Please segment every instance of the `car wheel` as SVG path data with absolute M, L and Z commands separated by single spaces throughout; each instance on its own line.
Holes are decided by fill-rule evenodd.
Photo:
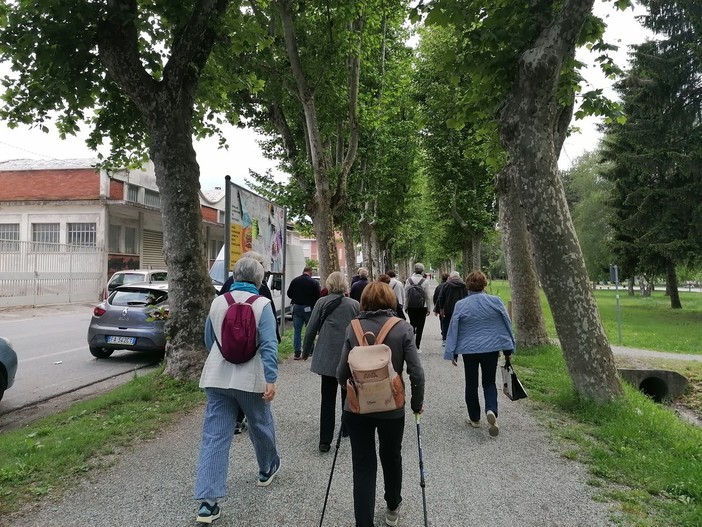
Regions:
M 101 347 L 90 346 L 89 348 L 90 352 L 94 357 L 99 358 L 109 358 L 112 354 L 114 350 L 109 349 Z

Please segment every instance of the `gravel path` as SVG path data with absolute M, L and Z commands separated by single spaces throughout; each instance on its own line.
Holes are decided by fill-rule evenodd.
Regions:
M 421 421 L 429 526 L 479 525 L 533 527 L 604 526 L 613 525 L 609 519 L 611 505 L 592 500 L 593 489 L 586 485 L 587 471 L 581 464 L 563 458 L 548 433 L 529 412 L 530 401 L 511 402 L 500 394 L 500 437 L 489 438 L 486 427 L 474 430 L 465 424 L 466 411 L 463 399 L 463 371 L 443 360 L 437 319 L 433 316 L 427 321 L 421 355 L 427 376 L 425 411 Z M 168 527 L 194 526 L 196 503 L 191 499 L 202 421 L 201 410 L 188 414 L 174 428 L 120 456 L 113 467 L 92 473 L 90 478 L 57 503 L 49 503 L 13 524 L 24 527 L 118 527 L 139 524 Z M 324 455 L 318 452 L 319 377 L 309 371 L 309 362 L 295 362 L 289 359 L 281 363 L 278 395 L 273 404 L 283 468 L 270 488 L 255 487 L 257 470 L 248 434 L 237 435 L 230 455 L 229 497 L 221 502 L 223 514 L 213 525 L 223 527 L 318 526 L 334 450 Z M 400 526 L 423 526 L 422 499 L 419 478 L 415 421 L 408 411 L 403 449 L 404 466 L 403 505 Z M 340 446 L 324 526 L 353 527 L 352 479 L 349 442 L 345 438 Z M 384 525 L 381 478 L 377 489 L 376 526 Z

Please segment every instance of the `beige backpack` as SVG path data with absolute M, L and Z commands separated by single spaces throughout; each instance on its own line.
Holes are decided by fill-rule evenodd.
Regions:
M 404 385 L 400 376 L 396 372 L 392 364 L 392 350 L 382 342 L 390 331 L 401 319 L 397 317 L 392 317 L 383 325 L 377 336 L 370 332 L 364 332 L 359 320 L 354 318 L 351 322 L 358 344 L 349 351 L 348 361 L 352 376 L 347 382 L 347 397 L 348 407 L 351 412 L 363 414 L 388 411 L 403 408 L 405 402 Z M 369 337 L 373 339 L 371 343 L 367 342 Z

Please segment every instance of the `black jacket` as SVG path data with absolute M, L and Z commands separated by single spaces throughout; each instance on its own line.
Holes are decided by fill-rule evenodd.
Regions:
M 363 289 L 367 286 L 369 282 L 367 278 L 359 278 L 351 287 L 349 294 L 351 298 L 360 302 L 360 298 L 362 294 Z
M 464 282 L 459 278 L 450 278 L 445 284 L 440 293 L 439 300 L 440 309 L 444 311 L 444 316 L 450 317 L 454 309 L 457 302 L 468 295 L 468 291 Z
M 313 307 L 318 299 L 320 298 L 320 286 L 318 282 L 310 276 L 303 273 L 303 274 L 293 279 L 290 284 L 287 291 L 287 295 L 291 300 L 291 304 Z

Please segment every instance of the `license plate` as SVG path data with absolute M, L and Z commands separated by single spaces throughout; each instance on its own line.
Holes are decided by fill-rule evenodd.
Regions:
M 107 343 L 116 344 L 130 345 L 134 345 L 136 341 L 135 337 L 112 336 L 107 336 Z

